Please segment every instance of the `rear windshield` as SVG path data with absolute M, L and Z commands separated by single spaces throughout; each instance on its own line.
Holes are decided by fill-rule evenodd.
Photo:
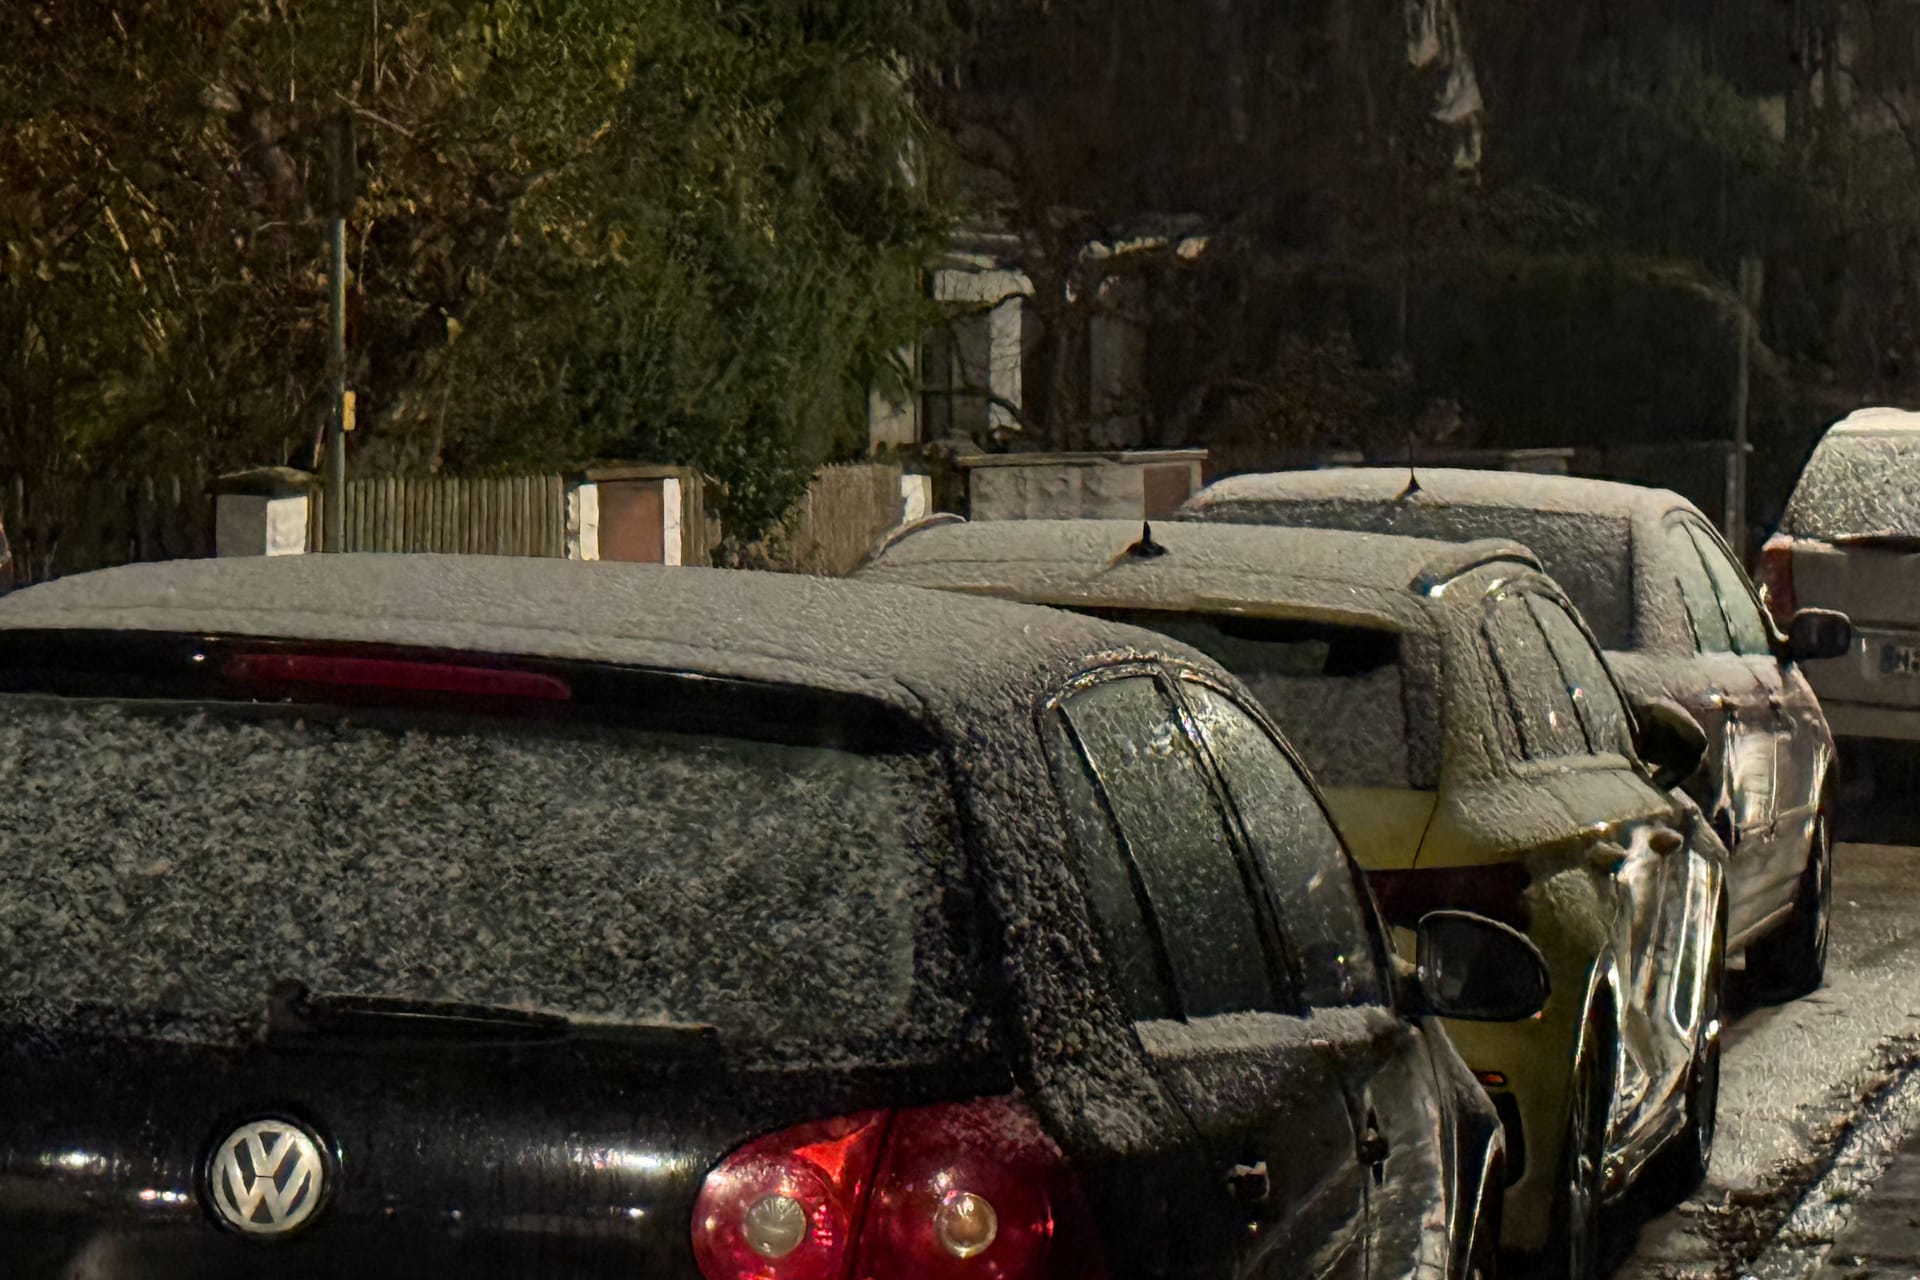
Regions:
M 1623 649 L 1630 646 L 1632 617 L 1630 524 L 1626 518 L 1599 513 L 1539 511 L 1523 507 L 1482 505 L 1417 499 L 1395 503 L 1330 500 L 1258 502 L 1249 509 L 1223 508 L 1225 518 L 1258 520 L 1264 523 L 1400 535 L 1460 542 L 1494 538 L 1514 540 L 1530 548 L 1573 600 L 1604 649 Z
M 1906 433 L 1866 434 L 1850 432 L 1829 434 L 1814 451 L 1789 501 L 1782 527 L 1789 534 L 1815 538 L 1880 535 L 1920 536 L 1920 437 Z
M 333 710 L 117 702 L 0 696 L 0 981 L 12 995 L 173 1015 L 196 1030 L 259 1017 L 270 983 L 293 977 L 314 990 L 532 1008 L 584 1018 L 714 1024 L 731 1040 L 892 1058 L 952 1039 L 974 996 L 966 928 L 947 922 L 962 879 L 950 792 L 935 758 L 568 723 Z
M 1099 614 L 1160 632 L 1208 654 L 1237 676 L 1268 710 L 1318 782 L 1329 787 L 1419 788 L 1432 785 L 1432 768 L 1422 747 L 1428 739 L 1422 716 L 1415 712 L 1401 658 L 1401 637 L 1392 631 L 1309 622 L 1148 611 L 1101 610 Z

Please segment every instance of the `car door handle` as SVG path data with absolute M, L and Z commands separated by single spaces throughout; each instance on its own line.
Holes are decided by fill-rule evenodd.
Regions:
M 1655 854 L 1663 856 L 1672 854 L 1685 846 L 1687 837 L 1673 828 L 1665 826 L 1656 826 L 1651 832 L 1649 838 L 1649 846 Z
M 1360 1161 L 1374 1170 L 1376 1181 L 1381 1176 L 1382 1168 L 1390 1153 L 1390 1147 L 1387 1139 L 1381 1131 L 1376 1117 L 1370 1112 L 1358 1147 Z
M 1261 1160 L 1251 1164 L 1234 1164 L 1226 1175 L 1226 1182 L 1229 1193 L 1236 1202 L 1242 1205 L 1251 1206 L 1262 1204 L 1269 1198 L 1271 1191 L 1271 1182 L 1266 1161 Z

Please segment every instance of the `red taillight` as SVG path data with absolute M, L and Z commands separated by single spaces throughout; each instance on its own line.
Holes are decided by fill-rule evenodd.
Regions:
M 843 1280 L 848 1269 L 887 1120 L 886 1112 L 867 1112 L 771 1134 L 736 1150 L 707 1176 L 693 1211 L 693 1241 L 698 1265 L 708 1280 Z
M 1777 626 L 1787 628 L 1796 609 L 1792 561 L 1794 541 L 1788 534 L 1774 533 L 1762 546 L 1756 567 L 1755 582 Z
M 476 697 L 567 701 L 572 692 L 564 681 L 541 673 L 425 661 L 370 658 L 322 654 L 265 654 L 238 654 L 227 663 L 226 674 L 239 683 L 261 685 L 312 685 L 434 693 Z
M 736 1150 L 709 1174 L 697 1200 L 691 1227 L 696 1258 L 706 1280 L 898 1280 L 979 1277 L 983 1280 L 1095 1280 L 1102 1275 L 1087 1210 L 1063 1155 L 1026 1108 L 1013 1099 L 997 1098 L 886 1113 L 870 1112 L 772 1134 Z
M 1084 1210 L 1062 1154 L 1029 1111 L 1012 1099 L 998 1098 L 901 1112 L 891 1130 L 863 1236 L 858 1280 L 894 1280 L 981 1277 L 993 1280 L 1091 1275 L 1092 1244 Z

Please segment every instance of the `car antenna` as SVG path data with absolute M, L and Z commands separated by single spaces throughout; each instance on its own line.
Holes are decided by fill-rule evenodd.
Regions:
M 1152 538 L 1150 522 L 1143 520 L 1142 535 L 1140 539 L 1127 547 L 1123 553 L 1123 557 L 1137 559 L 1154 558 L 1167 554 L 1168 550 L 1164 545 L 1154 542 Z
M 1417 475 L 1416 462 L 1416 439 L 1410 434 L 1408 438 L 1408 484 L 1396 497 L 1395 502 L 1404 501 L 1421 492 L 1421 485 Z

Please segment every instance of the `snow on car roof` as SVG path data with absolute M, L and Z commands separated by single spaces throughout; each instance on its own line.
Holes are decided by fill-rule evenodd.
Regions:
M 1291 606 L 1394 626 L 1422 625 L 1414 592 L 1425 580 L 1444 581 L 1475 565 L 1505 558 L 1537 568 L 1534 556 L 1517 542 L 1494 540 L 1454 543 L 1387 535 L 1252 525 L 1165 522 L 1150 529 L 1153 543 L 1165 549 L 1165 555 L 1143 556 L 1125 554 L 1142 536 L 1142 523 L 1124 520 L 1001 520 L 930 527 L 899 540 L 859 573 L 865 579 L 1008 595 L 1027 601 L 1174 609 Z
M 982 909 L 1000 922 L 1004 986 L 1033 1044 L 1072 1048 L 1035 1053 L 1030 1062 L 1063 1143 L 1142 1150 L 1185 1123 L 1161 1092 L 1127 1067 L 1137 1049 L 1125 1016 L 1100 984 L 1086 981 L 1100 954 L 1033 719 L 1034 702 L 1085 668 L 1091 655 L 1177 657 L 1225 682 L 1230 677 L 1197 651 L 1144 630 L 1037 607 L 886 586 L 759 572 L 485 556 L 342 554 L 148 563 L 61 579 L 0 599 L 0 629 L 121 628 L 418 645 L 653 667 L 792 684 L 874 698 L 941 721 L 945 735 L 962 745 L 952 757 L 980 841 Z
M 1143 630 L 1025 605 L 786 574 L 481 555 L 332 554 L 195 560 L 129 565 L 52 581 L 0 598 L 0 629 L 90 629 L 157 631 L 404 645 L 694 671 L 863 694 L 910 708 L 928 694 L 952 704 L 1006 703 L 992 692 L 1012 685 L 1022 711 L 1037 688 L 1078 668 L 1089 655 L 1111 651 L 1174 655 L 1212 669 L 1213 664 L 1192 650 Z
M 1604 480 L 1524 472 L 1421 467 L 1417 471 L 1419 490 L 1405 500 L 1415 503 L 1457 503 L 1551 511 L 1629 516 L 1656 507 L 1690 506 L 1684 498 L 1668 490 Z M 1190 498 L 1182 513 L 1207 513 L 1231 505 L 1277 502 L 1348 500 L 1382 504 L 1394 501 L 1408 488 L 1408 470 L 1403 467 L 1338 467 L 1241 475 L 1218 480 Z
M 1920 413 L 1889 406 L 1872 406 L 1855 410 L 1832 426 L 1829 431 L 1847 434 L 1920 431 Z

